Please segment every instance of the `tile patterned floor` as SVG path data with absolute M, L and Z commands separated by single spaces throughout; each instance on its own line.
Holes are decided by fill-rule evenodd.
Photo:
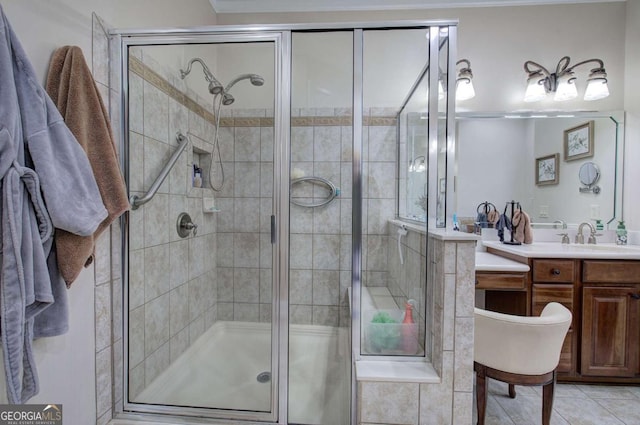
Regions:
M 551 425 L 640 425 L 640 386 L 617 386 L 557 384 L 555 394 Z M 541 403 L 542 387 L 516 387 L 517 397 L 513 399 L 508 398 L 508 388 L 506 384 L 493 380 L 489 380 L 489 397 L 487 401 L 486 425 L 541 425 Z M 476 410 L 474 401 L 474 424 L 476 424 Z

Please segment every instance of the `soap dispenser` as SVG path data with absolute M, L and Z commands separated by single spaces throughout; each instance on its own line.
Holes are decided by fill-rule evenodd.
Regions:
M 620 220 L 617 227 L 616 232 L 616 244 L 619 245 L 627 245 L 627 231 L 623 220 Z

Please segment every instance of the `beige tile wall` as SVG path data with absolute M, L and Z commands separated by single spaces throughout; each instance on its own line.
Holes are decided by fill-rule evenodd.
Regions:
M 404 264 L 400 263 L 397 241 L 397 226 L 389 224 L 388 229 L 387 247 L 389 256 L 388 263 L 388 287 L 398 306 L 402 308 L 407 300 L 411 299 L 416 302 L 414 310 L 414 320 L 418 325 L 419 345 L 425 348 L 426 359 L 431 359 L 431 344 L 424 344 L 425 326 L 429 328 L 432 324 L 424 318 L 430 317 L 427 313 L 425 301 L 429 299 L 426 292 L 427 288 L 426 282 L 427 258 L 426 254 L 427 238 L 424 234 L 411 230 L 401 239 Z
M 130 211 L 129 240 L 129 393 L 132 400 L 215 322 L 218 312 L 217 300 L 218 278 L 216 267 L 217 247 L 216 231 L 218 216 L 213 213 L 203 213 L 202 197 L 214 195 L 211 189 L 192 187 L 192 163 L 197 159 L 193 152 L 212 152 L 214 128 L 210 114 L 204 113 L 206 101 L 189 92 L 179 78 L 167 71 L 142 49 L 132 48 L 129 94 L 130 110 L 130 131 L 129 186 L 130 194 L 144 196 L 179 143 L 175 136 L 178 131 L 188 136 L 189 144 L 152 200 L 135 210 Z M 198 226 L 197 235 L 182 239 L 176 232 L 176 219 L 181 212 L 187 212 Z
M 403 382 L 383 382 L 367 381 L 358 383 L 358 424 L 423 425 L 471 424 L 472 419 L 473 349 L 473 317 L 475 241 L 446 241 L 429 236 L 428 241 L 428 259 L 429 269 L 427 287 L 434 291 L 426 296 L 431 305 L 428 309 L 433 324 L 430 335 L 433 365 L 441 379 L 440 383 L 434 384 Z
M 117 221 L 111 228 L 111 232 L 104 232 L 96 242 L 95 251 L 95 315 L 94 319 L 96 339 L 95 343 L 96 353 L 96 423 L 100 425 L 105 424 L 112 418 L 113 406 L 113 390 L 121 387 L 121 379 L 115 378 L 112 373 L 112 366 L 122 363 L 122 354 L 113 348 L 122 346 L 121 314 L 113 314 L 113 311 L 121 311 L 121 297 L 117 288 L 122 288 L 119 269 L 120 249 L 119 251 L 120 231 L 119 225 Z M 111 100 L 117 97 L 117 93 L 109 89 L 109 59 L 108 38 L 105 29 L 106 25 L 95 15 L 92 20 L 93 48 L 91 60 L 92 73 L 106 107 L 110 110 Z M 117 132 L 114 133 L 116 149 L 120 146 Z M 112 127 L 119 121 L 112 122 Z
M 313 324 L 331 326 L 350 325 L 346 289 L 351 285 L 352 237 L 352 110 L 343 108 L 312 108 L 292 110 L 291 149 L 292 170 L 301 170 L 305 176 L 316 176 L 330 180 L 341 190 L 340 196 L 326 206 L 307 208 L 292 204 L 290 214 L 290 269 L 290 315 L 292 324 Z M 362 219 L 363 233 L 362 255 L 364 283 L 373 286 L 386 286 L 387 262 L 387 220 L 395 216 L 395 183 L 396 133 L 394 111 L 380 108 L 365 109 L 363 136 L 363 215 Z M 326 197 L 326 189 L 305 184 L 293 188 L 292 196 L 302 203 L 317 203 Z

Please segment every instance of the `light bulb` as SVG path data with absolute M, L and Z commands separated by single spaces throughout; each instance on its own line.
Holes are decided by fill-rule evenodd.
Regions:
M 567 73 L 559 78 L 557 87 L 556 92 L 554 98 L 555 101 L 564 101 L 573 99 L 577 97 L 577 89 L 575 83 L 575 77 L 572 76 L 572 73 Z
M 457 83 L 456 94 L 456 100 L 467 100 L 475 97 L 475 92 L 472 81 L 469 79 L 459 79 Z
M 529 77 L 524 99 L 525 102 L 532 102 L 539 101 L 546 98 L 546 91 L 544 85 L 544 79 L 541 79 L 539 74 Z
M 588 81 L 588 85 L 584 96 L 584 100 L 588 101 L 601 99 L 609 96 L 609 91 L 606 78 L 590 78 Z

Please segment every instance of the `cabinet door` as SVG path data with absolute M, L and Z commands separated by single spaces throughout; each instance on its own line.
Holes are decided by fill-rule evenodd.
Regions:
M 628 287 L 583 286 L 582 339 L 581 374 L 595 376 L 633 376 L 639 372 L 638 352 L 640 341 L 640 302 L 639 297 L 640 289 L 637 285 Z
M 551 302 L 556 302 L 560 303 L 566 307 L 574 314 L 574 318 L 565 338 L 561 352 L 557 371 L 571 374 L 575 372 L 575 366 L 576 358 L 574 345 L 576 345 L 574 328 L 575 318 L 573 303 L 573 284 L 542 284 L 534 283 L 532 286 L 532 316 L 539 316 L 546 305 Z

